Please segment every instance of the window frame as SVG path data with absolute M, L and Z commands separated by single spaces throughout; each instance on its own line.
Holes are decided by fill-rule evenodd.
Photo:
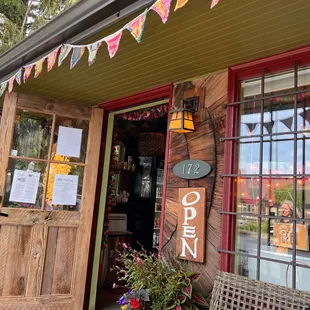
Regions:
M 285 70 L 294 70 L 294 63 L 298 63 L 298 67 L 310 65 L 310 46 L 308 46 L 279 54 L 230 67 L 228 70 L 228 92 L 227 96 L 228 102 L 226 106 L 226 126 L 225 137 L 234 137 L 238 136 L 239 118 L 239 110 L 228 104 L 239 102 L 240 81 L 256 78 L 261 78 L 263 69 L 265 74 L 278 73 Z M 237 170 L 237 144 L 235 139 L 225 139 L 224 166 L 223 180 L 224 186 L 223 193 L 228 193 L 223 196 L 222 221 L 222 233 L 220 255 L 220 270 L 228 272 L 233 272 L 234 268 L 234 258 L 235 254 L 234 250 L 236 237 L 236 215 L 233 213 L 237 212 L 236 205 L 236 198 L 234 194 L 237 192 L 237 187 L 233 177 L 224 177 L 228 175 L 236 174 Z M 299 263 L 292 263 L 294 269 Z M 293 279 L 293 287 L 295 282 Z

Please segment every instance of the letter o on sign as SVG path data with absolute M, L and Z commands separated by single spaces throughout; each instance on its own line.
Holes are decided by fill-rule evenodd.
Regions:
M 199 192 L 195 191 L 187 193 L 183 198 L 182 201 L 183 206 L 190 206 L 195 204 L 199 201 L 201 197 Z M 190 202 L 187 201 L 188 196 L 192 194 L 195 195 L 196 195 L 196 199 L 194 201 Z

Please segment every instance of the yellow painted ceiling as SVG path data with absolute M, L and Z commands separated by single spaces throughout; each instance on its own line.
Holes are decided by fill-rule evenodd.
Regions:
M 69 56 L 60 68 L 55 66 L 51 73 L 44 72 L 35 80 L 32 76 L 27 83 L 15 88 L 14 91 L 40 96 L 47 99 L 53 99 L 75 104 L 95 105 L 108 100 L 132 94 L 171 82 L 182 81 L 201 76 L 215 71 L 222 70 L 236 64 L 310 44 L 310 0 L 222 0 L 213 10 L 209 9 L 211 0 L 190 0 L 184 8 L 175 12 L 172 10 L 167 24 L 162 24 L 160 17 L 154 12 L 148 13 L 144 34 L 141 43 L 137 43 L 128 31 L 124 31 L 120 44 L 119 51 L 113 59 L 109 59 L 104 43 L 98 53 L 96 62 L 89 68 L 87 63 L 88 51 L 74 69 L 69 69 Z M 137 15 L 135 15 L 92 37 L 87 43 L 92 42 L 113 32 Z M 171 3 L 173 9 L 175 4 L 175 0 Z

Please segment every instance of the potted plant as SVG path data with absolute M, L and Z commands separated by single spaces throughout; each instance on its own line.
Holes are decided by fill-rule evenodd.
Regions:
M 119 303 L 122 310 L 129 310 L 133 309 L 142 310 L 146 309 L 163 310 L 175 309 L 176 310 L 187 310 L 208 309 L 209 305 L 207 298 L 200 293 L 195 289 L 193 284 L 199 279 L 200 275 L 199 273 L 188 271 L 185 265 L 171 254 L 164 257 L 159 254 L 151 253 L 144 250 L 138 251 L 123 243 L 124 250 L 119 256 L 119 265 L 114 267 L 118 276 L 118 283 L 113 287 L 123 286 L 129 289 L 128 292 L 119 298 Z

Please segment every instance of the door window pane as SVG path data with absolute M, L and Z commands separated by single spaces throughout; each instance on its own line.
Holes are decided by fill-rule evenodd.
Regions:
M 12 156 L 18 156 L 32 158 L 48 159 L 48 152 L 51 134 L 52 124 L 52 116 L 40 114 L 39 113 L 27 112 L 18 110 L 17 113 L 14 128 L 13 140 L 12 144 L 11 153 Z
M 41 209 L 44 187 L 44 177 L 47 171 L 46 168 L 46 163 L 33 161 L 19 160 L 12 158 L 9 161 L 8 170 L 6 178 L 6 183 L 5 194 L 3 204 L 4 207 L 17 208 Z M 38 177 L 38 182 L 36 182 L 36 177 Z
M 82 189 L 83 183 L 84 171 L 84 167 L 80 166 L 73 165 L 67 164 L 53 163 L 50 164 L 48 180 L 47 185 L 46 197 L 44 209 L 48 211 L 56 210 L 75 211 L 79 211 L 81 206 Z M 56 183 L 57 188 L 54 187 Z
M 55 133 L 53 142 L 52 151 L 52 159 L 72 162 L 80 162 L 84 163 L 86 159 L 87 147 L 87 143 L 89 127 L 89 121 L 88 121 L 57 116 L 56 119 Z M 75 130 L 75 131 L 71 133 L 68 130 L 68 134 L 69 140 L 67 145 L 60 145 L 62 151 L 65 151 L 65 153 L 59 153 L 59 148 L 57 146 L 59 140 L 66 141 L 66 130 L 61 130 L 62 127 Z M 73 143 L 74 147 L 78 146 L 78 156 L 69 156 L 70 152 L 74 151 L 72 147 L 71 143 Z M 75 137 L 73 141 L 73 136 Z M 62 134 L 62 137 L 59 136 Z

